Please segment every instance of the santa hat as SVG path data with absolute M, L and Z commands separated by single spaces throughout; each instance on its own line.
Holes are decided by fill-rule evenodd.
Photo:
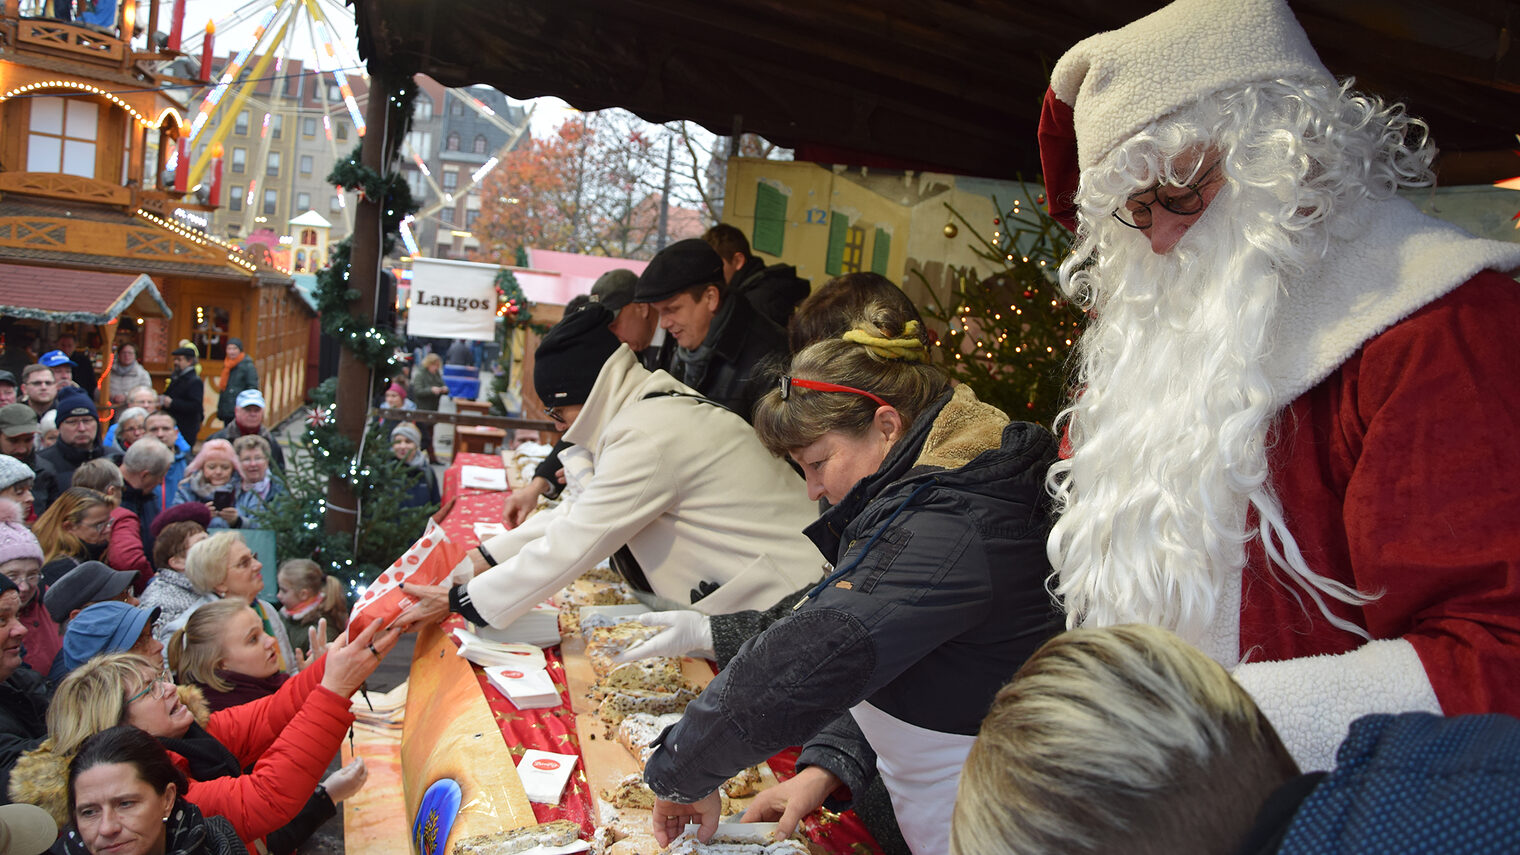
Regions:
M 1080 171 L 1096 165 L 1115 148 L 1151 123 L 1216 92 L 1259 81 L 1287 78 L 1309 83 L 1334 85 L 1334 78 L 1324 66 L 1284 0 L 1179 0 L 1122 28 L 1088 37 L 1069 50 L 1054 67 L 1039 126 L 1039 144 L 1051 215 L 1074 231 L 1076 226 L 1075 196 Z

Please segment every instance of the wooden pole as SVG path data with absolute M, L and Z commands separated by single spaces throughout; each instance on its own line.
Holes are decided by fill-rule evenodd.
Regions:
M 360 294 L 350 308 L 358 324 L 373 326 L 383 248 L 381 210 L 384 199 L 363 198 L 357 201 L 351 250 L 350 286 Z M 362 434 L 372 386 L 371 370 L 345 346 L 340 353 L 336 407 L 337 426 L 340 433 L 357 441 Z M 366 108 L 366 120 L 369 132 L 364 135 L 361 150 L 361 165 L 383 174 L 386 170 L 384 151 L 386 143 L 386 110 L 390 95 L 390 77 L 376 74 L 371 77 Z M 328 530 L 332 532 L 353 532 L 355 528 L 356 497 L 350 482 L 337 475 L 330 480 L 329 491 L 330 510 L 326 517 Z

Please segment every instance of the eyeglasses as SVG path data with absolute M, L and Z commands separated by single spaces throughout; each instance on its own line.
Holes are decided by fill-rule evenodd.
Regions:
M 129 705 L 139 699 L 152 693 L 154 699 L 164 699 L 170 696 L 176 690 L 172 677 L 167 669 L 162 669 L 151 681 L 140 690 L 127 698 L 125 703 Z
M 831 383 L 781 376 L 779 383 L 780 395 L 782 400 L 787 400 L 791 397 L 793 387 L 829 392 L 839 392 L 857 394 L 873 400 L 882 406 L 891 406 L 886 401 L 874 394 L 860 389 Z
M 1158 204 L 1167 211 L 1180 216 L 1190 216 L 1198 213 L 1205 207 L 1199 189 L 1219 167 L 1220 161 L 1216 161 L 1190 184 L 1180 185 L 1161 183 L 1148 190 L 1130 196 L 1123 207 L 1114 211 L 1113 216 L 1124 225 L 1139 230 L 1149 229 L 1153 223 L 1152 204 Z M 1138 197 L 1154 192 L 1156 198 L 1151 202 L 1140 202 Z
M 85 527 L 91 528 L 97 533 L 103 533 L 108 531 L 114 526 L 114 520 L 108 517 L 104 520 L 99 522 L 85 524 Z
M 556 423 L 567 423 L 566 419 L 561 415 L 555 407 L 544 407 L 543 411 L 546 417 Z

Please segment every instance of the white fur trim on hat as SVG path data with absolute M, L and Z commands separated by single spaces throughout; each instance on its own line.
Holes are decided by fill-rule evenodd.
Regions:
M 1335 83 L 1283 0 L 1179 0 L 1118 30 L 1097 34 L 1078 43 L 1061 58 L 1052 73 L 1051 88 L 1058 99 L 1073 107 L 1080 168 L 1085 170 L 1097 164 L 1113 149 L 1152 122 L 1213 93 L 1252 82 L 1288 78 L 1306 82 Z

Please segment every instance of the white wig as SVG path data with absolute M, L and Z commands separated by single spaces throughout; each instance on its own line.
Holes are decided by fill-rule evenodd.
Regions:
M 1146 128 L 1081 176 L 1079 239 L 1061 269 L 1063 289 L 1093 315 L 1075 353 L 1077 399 L 1060 416 L 1072 443 L 1073 455 L 1051 467 L 1049 484 L 1061 515 L 1049 538 L 1053 590 L 1064 599 L 1071 626 L 1141 621 L 1173 629 L 1196 643 L 1215 617 L 1224 580 L 1245 566 L 1247 543 L 1259 537 L 1272 565 L 1311 597 L 1334 625 L 1365 636 L 1365 632 L 1330 613 L 1321 595 L 1358 605 L 1369 597 L 1314 572 L 1300 555 L 1269 482 L 1268 450 L 1277 404 L 1263 364 L 1274 346 L 1277 308 L 1285 283 L 1314 269 L 1343 223 L 1364 217 L 1367 200 L 1389 199 L 1400 186 L 1428 184 L 1434 151 L 1420 122 L 1344 86 L 1307 85 L 1278 79 L 1219 92 Z M 1144 235 L 1111 217 L 1129 196 L 1163 181 L 1187 185 L 1216 158 L 1227 181 L 1172 252 L 1154 255 Z

